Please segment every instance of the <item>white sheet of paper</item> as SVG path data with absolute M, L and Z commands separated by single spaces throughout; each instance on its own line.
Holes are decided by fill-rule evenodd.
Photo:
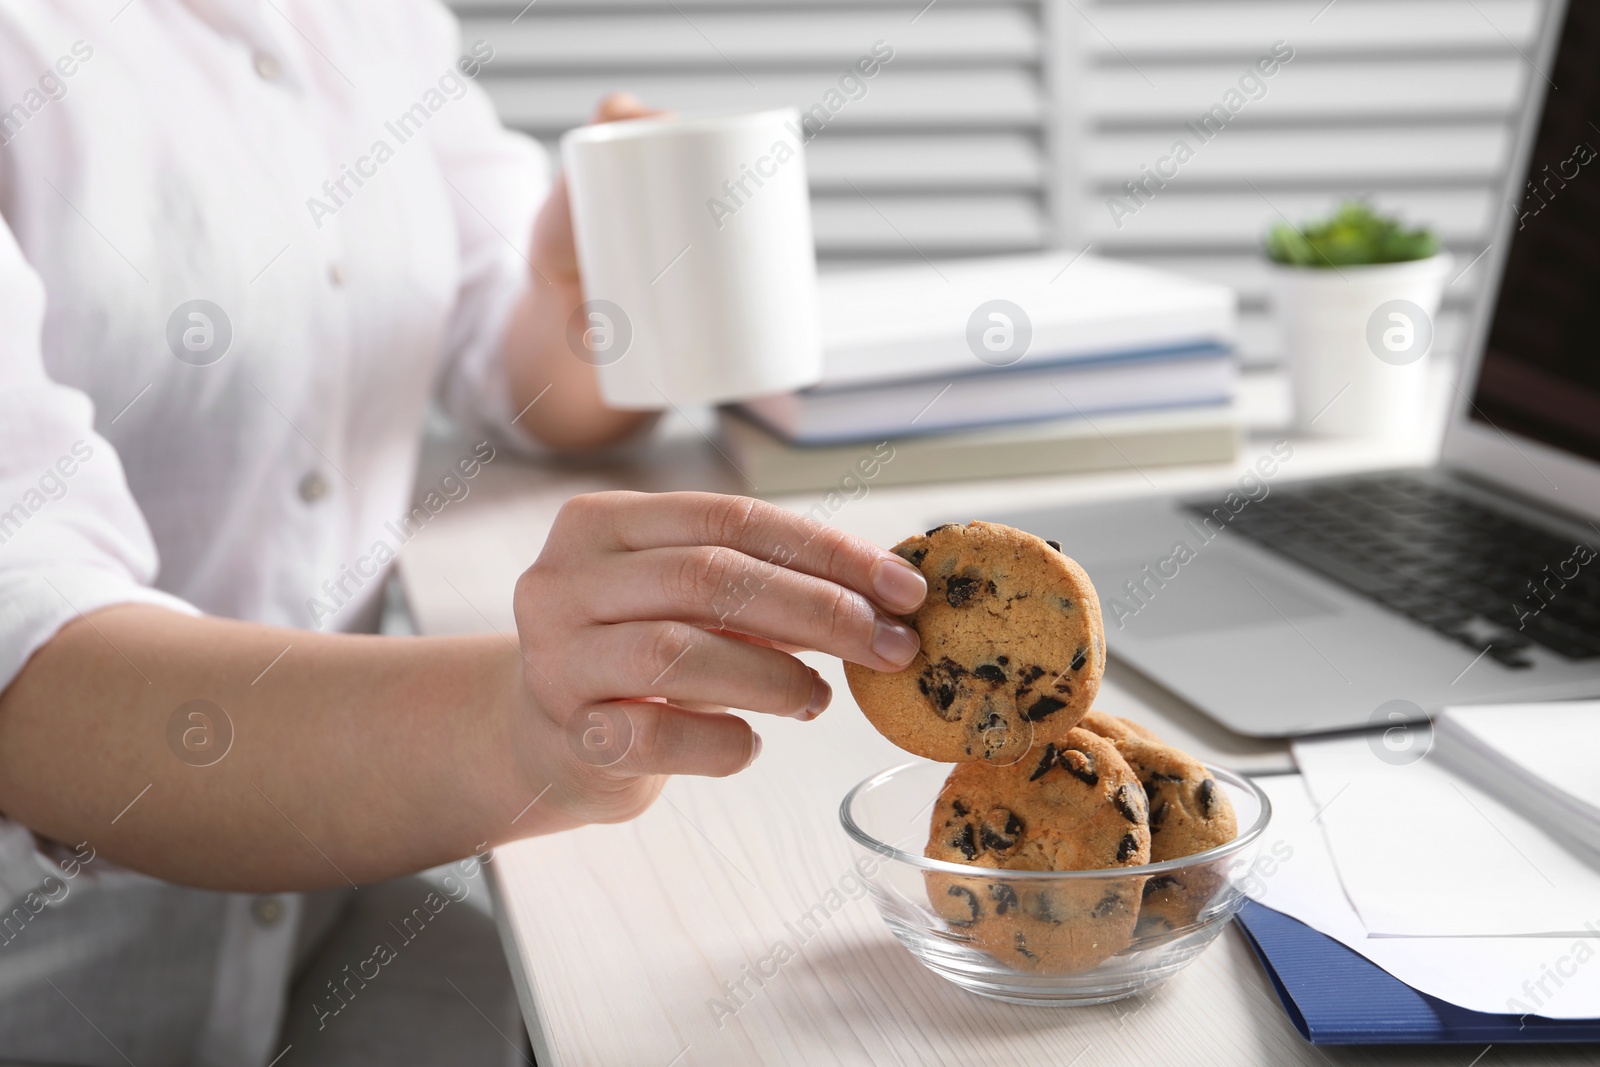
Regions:
M 1600 872 L 1526 819 L 1428 757 L 1401 766 L 1380 756 L 1366 734 L 1294 743 L 1294 753 L 1311 796 L 1324 809 L 1320 818 L 1341 883 L 1370 935 L 1382 936 L 1464 936 L 1546 935 L 1591 936 L 1600 923 Z
M 1253 898 L 1308 925 L 1346 945 L 1403 982 L 1427 994 L 1471 1010 L 1496 1013 L 1533 1014 L 1560 1019 L 1600 1019 L 1600 932 L 1583 938 L 1519 937 L 1369 937 L 1345 895 L 1316 815 L 1317 809 L 1298 774 L 1257 778 L 1271 799 L 1274 815 L 1249 888 Z

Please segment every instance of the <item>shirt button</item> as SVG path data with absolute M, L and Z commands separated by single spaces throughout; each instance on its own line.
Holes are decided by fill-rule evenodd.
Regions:
M 280 921 L 284 913 L 284 906 L 280 899 L 274 896 L 258 896 L 252 901 L 251 912 L 254 919 L 262 927 L 272 927 Z
M 328 274 L 331 284 L 336 287 L 340 287 L 344 285 L 346 278 L 345 272 L 342 266 L 337 263 L 332 263 L 329 268 Z
M 314 503 L 326 496 L 330 488 L 326 479 L 318 471 L 310 471 L 300 481 L 298 487 L 299 496 L 306 504 Z
M 256 52 L 252 61 L 254 68 L 259 77 L 266 81 L 276 81 L 282 72 L 279 62 L 270 54 L 263 52 Z

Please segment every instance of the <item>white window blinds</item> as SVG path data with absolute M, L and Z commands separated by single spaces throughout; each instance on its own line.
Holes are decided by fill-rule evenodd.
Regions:
M 498 53 L 481 78 L 507 122 L 549 142 L 582 121 L 603 93 L 625 88 L 656 105 L 690 111 L 814 105 L 843 100 L 808 150 L 819 253 L 825 262 L 992 253 L 1065 244 L 1229 282 L 1241 291 L 1246 359 L 1275 360 L 1278 343 L 1268 315 L 1266 271 L 1258 252 L 1262 232 L 1281 213 L 1296 222 L 1354 194 L 1434 225 L 1463 268 L 1484 248 L 1530 69 L 1543 3 L 1537 0 L 1076 0 L 857 3 L 817 0 L 455 0 L 467 40 L 489 40 Z M 1203 146 L 1189 129 L 1280 41 L 1294 54 L 1270 76 L 1239 90 L 1246 103 Z M 1440 348 L 1455 348 L 1481 269 L 1473 269 L 1452 286 L 1439 326 Z M 1125 191 L 1184 138 L 1199 149 L 1161 186 L 1145 180 L 1143 197 L 1130 199 Z M 876 46 L 894 53 L 875 77 L 841 85 L 840 77 Z M 1136 211 L 1119 213 L 1106 203 L 1118 195 Z

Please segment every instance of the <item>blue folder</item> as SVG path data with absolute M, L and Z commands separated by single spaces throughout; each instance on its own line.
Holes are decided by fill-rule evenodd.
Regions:
M 1314 1045 L 1340 1045 L 1452 1043 L 1473 1044 L 1531 1042 L 1600 1042 L 1600 1020 L 1553 1020 L 1535 1016 L 1481 1013 L 1464 1009 L 1415 990 L 1339 942 L 1283 914 L 1253 902 L 1246 902 L 1237 920 L 1268 975 L 1295 1028 Z

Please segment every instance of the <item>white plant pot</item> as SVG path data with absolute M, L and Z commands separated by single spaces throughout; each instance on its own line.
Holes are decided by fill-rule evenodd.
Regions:
M 1447 252 L 1426 259 L 1394 264 L 1316 268 L 1273 265 L 1275 308 L 1282 331 L 1293 402 L 1293 427 L 1297 433 L 1316 436 L 1404 437 L 1413 432 L 1427 410 L 1427 388 L 1437 311 L 1453 260 Z

